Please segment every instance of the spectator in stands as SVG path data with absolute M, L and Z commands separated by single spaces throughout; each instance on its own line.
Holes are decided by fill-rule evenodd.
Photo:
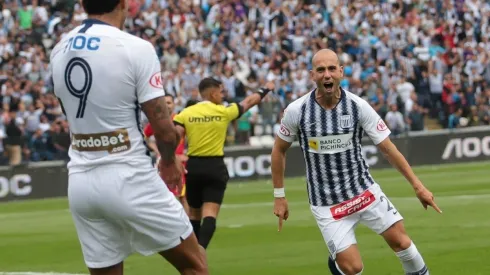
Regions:
M 395 103 L 390 106 L 390 111 L 386 114 L 385 119 L 387 125 L 390 129 L 392 131 L 392 135 L 396 137 L 405 132 L 405 125 L 404 118 L 403 114 L 399 111 L 398 112 L 398 107 Z
M 408 114 L 407 118 L 407 122 L 410 131 L 420 131 L 424 130 L 425 127 L 424 122 L 424 115 L 425 115 L 421 107 L 415 102 L 413 105 L 411 110 Z
M 53 146 L 51 138 L 48 133 L 45 132 L 41 129 L 37 129 L 30 140 L 29 144 L 29 148 L 31 153 L 31 161 L 36 161 L 34 162 L 41 161 L 52 160 L 54 159 L 52 151 L 52 146 Z
M 450 115 L 448 121 L 448 128 L 451 129 L 459 128 L 461 127 L 460 120 L 461 116 L 462 118 L 463 110 L 460 108 L 458 108 L 455 112 Z
M 9 111 L 7 120 L 5 121 L 6 127 L 5 126 L 6 137 L 4 141 L 5 148 L 9 159 L 9 165 L 19 165 L 22 161 L 22 150 L 24 145 L 23 128 L 22 126 L 24 122 L 23 122 L 22 118 L 17 118 L 16 110 L 13 109 Z
M 228 101 L 238 101 L 267 80 L 273 79 L 278 89 L 280 108 L 276 110 L 261 108 L 251 116 L 251 135 L 255 134 L 254 123 L 269 120 L 276 122 L 271 113 L 277 114 L 290 103 L 311 90 L 313 86 L 309 76 L 312 54 L 320 48 L 328 47 L 334 49 L 345 67 L 342 87 L 368 100 L 384 118 L 392 104 L 397 104 L 399 110 L 407 119 L 417 102 L 424 121 L 437 119 L 442 127 L 448 127 L 449 116 L 461 107 L 465 119 L 477 108 L 479 124 L 489 123 L 485 119 L 489 104 L 490 70 L 490 3 L 486 1 L 390 1 L 288 0 L 278 1 L 222 0 L 192 1 L 170 0 L 129 0 L 129 17 L 125 25 L 126 31 L 150 41 L 157 51 L 162 65 L 162 81 L 166 91 L 175 95 L 177 112 L 190 101 L 200 100 L 196 87 L 199 80 L 210 75 L 220 77 L 226 85 Z M 9 107 L 20 110 L 17 116 L 25 119 L 25 136 L 30 138 L 39 126 L 44 132 L 49 130 L 53 122 L 63 118 L 61 107 L 52 93 L 53 88 L 47 75 L 50 52 L 55 42 L 59 41 L 67 31 L 80 24 L 87 16 L 78 1 L 8 0 L 0 2 L 0 97 L 5 117 L 9 115 Z M 414 90 L 417 96 L 416 101 L 411 96 Z M 428 118 L 425 109 L 430 109 Z

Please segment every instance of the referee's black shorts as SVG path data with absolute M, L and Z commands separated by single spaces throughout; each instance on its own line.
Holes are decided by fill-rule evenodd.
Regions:
M 229 177 L 228 171 L 223 157 L 196 157 L 190 156 L 187 162 L 186 189 L 186 196 L 189 206 L 193 208 L 201 208 L 204 202 L 209 202 L 222 204 Z

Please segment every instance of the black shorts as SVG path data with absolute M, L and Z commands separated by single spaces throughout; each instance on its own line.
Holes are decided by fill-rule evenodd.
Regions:
M 224 161 L 223 157 L 189 157 L 186 168 L 188 172 L 186 176 L 186 196 L 189 206 L 193 208 L 201 208 L 203 203 L 210 202 L 221 204 L 223 200 L 229 177 L 228 171 Z

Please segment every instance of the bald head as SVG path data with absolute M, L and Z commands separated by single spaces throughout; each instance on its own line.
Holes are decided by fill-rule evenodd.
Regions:
M 316 67 L 319 62 L 323 61 L 327 61 L 330 63 L 334 63 L 337 65 L 339 65 L 339 59 L 336 53 L 333 51 L 329 49 L 324 49 L 320 50 L 314 55 L 312 59 L 312 63 L 313 67 Z

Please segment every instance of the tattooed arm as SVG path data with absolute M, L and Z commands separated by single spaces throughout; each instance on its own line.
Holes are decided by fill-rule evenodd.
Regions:
M 156 144 L 161 157 L 161 161 L 166 165 L 174 164 L 175 160 L 175 150 L 180 138 L 178 133 L 171 119 L 164 97 L 162 96 L 145 102 L 141 105 L 143 111 L 148 119 L 150 124 L 153 127 Z

